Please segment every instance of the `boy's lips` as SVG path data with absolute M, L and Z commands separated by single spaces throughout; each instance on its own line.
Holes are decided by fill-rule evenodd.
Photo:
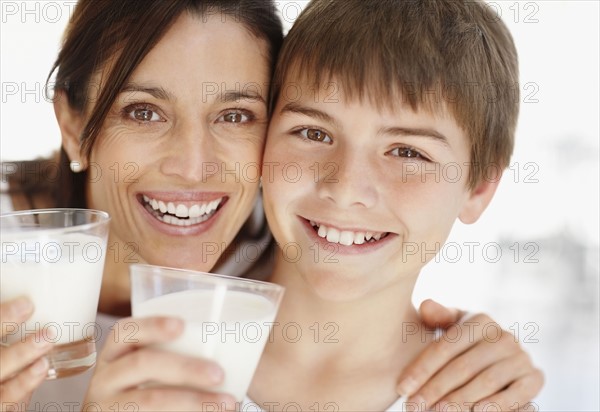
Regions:
M 229 197 L 223 193 L 209 192 L 140 192 L 135 196 L 154 227 L 168 234 L 181 235 L 197 234 L 208 229 L 217 214 L 227 201 Z
M 383 246 L 397 234 L 389 232 L 380 232 L 371 230 L 356 228 L 346 228 L 338 227 L 299 216 L 304 226 L 308 231 L 311 237 L 315 238 L 321 244 L 328 246 L 329 250 L 333 246 L 339 251 L 344 254 L 349 254 L 369 252 Z

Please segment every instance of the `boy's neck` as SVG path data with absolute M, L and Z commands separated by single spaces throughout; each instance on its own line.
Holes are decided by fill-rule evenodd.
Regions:
M 346 407 L 356 411 L 364 394 L 378 397 L 369 399 L 371 406 L 374 398 L 380 400 L 383 409 L 397 398 L 395 386 L 402 369 L 419 353 L 426 341 L 431 340 L 432 334 L 423 332 L 418 315 L 410 299 L 418 273 L 406 280 L 347 302 L 328 301 L 319 297 L 303 279 L 296 265 L 285 260 L 279 255 L 276 259 L 275 269 L 270 280 L 287 288 L 277 318 L 277 322 L 258 369 L 250 395 L 256 402 L 267 402 L 273 399 L 288 402 L 302 401 L 279 396 L 287 391 L 277 389 L 288 385 L 262 385 L 282 373 L 281 379 L 290 381 L 289 371 L 294 370 L 294 383 L 299 390 L 287 393 L 304 393 L 307 408 L 316 402 L 334 402 L 341 407 L 341 402 L 348 401 Z M 362 385 L 365 389 L 355 390 L 345 383 L 348 379 Z M 378 394 L 372 392 L 369 385 L 373 385 Z M 350 393 L 344 393 L 341 388 L 349 388 Z M 306 387 L 301 387 L 304 380 Z

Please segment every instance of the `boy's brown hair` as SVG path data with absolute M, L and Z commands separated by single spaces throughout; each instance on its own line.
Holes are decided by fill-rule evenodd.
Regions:
M 432 112 L 446 108 L 466 134 L 471 143 L 469 187 L 473 187 L 484 178 L 489 178 L 490 167 L 495 173 L 508 166 L 514 145 L 514 137 L 519 107 L 518 62 L 516 50 L 509 31 L 496 14 L 483 1 L 465 0 L 313 0 L 298 18 L 284 42 L 275 71 L 273 95 L 276 99 L 285 82 L 294 79 L 302 79 L 319 88 L 335 79 L 349 98 L 367 99 L 378 106 L 394 106 L 399 102 L 406 104 L 413 110 L 424 109 Z

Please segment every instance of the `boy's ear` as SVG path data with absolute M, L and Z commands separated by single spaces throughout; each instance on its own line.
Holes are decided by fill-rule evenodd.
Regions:
M 498 175 L 491 179 L 484 178 L 472 189 L 468 198 L 461 210 L 458 217 L 464 224 L 471 224 L 476 222 L 490 203 L 495 193 L 500 181 L 503 172 L 499 172 Z
M 84 115 L 80 112 L 69 105 L 68 98 L 65 92 L 61 90 L 55 93 L 53 102 L 55 114 L 61 133 L 62 141 L 62 145 L 71 161 L 79 162 L 82 170 L 87 167 L 86 160 L 81 154 L 80 136 L 82 134 L 85 123 Z

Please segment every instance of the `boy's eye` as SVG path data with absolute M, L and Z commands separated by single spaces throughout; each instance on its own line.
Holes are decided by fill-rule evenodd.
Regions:
M 310 140 L 320 142 L 329 143 L 333 142 L 330 136 L 322 130 L 309 128 L 305 128 L 300 131 L 300 134 L 304 137 Z
M 251 120 L 251 116 L 249 114 L 240 111 L 236 111 L 232 112 L 227 112 L 217 120 L 229 123 L 242 123 L 247 122 Z
M 418 159 L 429 160 L 419 152 L 416 150 L 410 147 L 398 147 L 388 152 L 388 153 L 393 156 L 408 158 L 414 158 Z

